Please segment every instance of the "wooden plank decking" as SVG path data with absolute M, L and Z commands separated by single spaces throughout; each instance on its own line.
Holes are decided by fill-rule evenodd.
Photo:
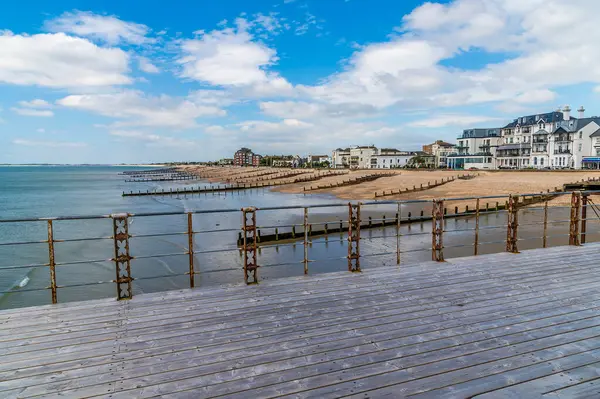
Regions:
M 45 397 L 84 397 L 135 398 L 163 396 L 170 398 L 265 398 L 269 397 L 320 398 L 354 397 L 359 398 L 547 398 L 600 397 L 600 245 L 590 244 L 582 247 L 565 247 L 456 259 L 443 263 L 426 263 L 400 267 L 384 267 L 354 275 L 347 272 L 270 281 L 257 286 L 233 286 L 140 295 L 129 301 L 102 300 L 0 311 L 0 398 Z

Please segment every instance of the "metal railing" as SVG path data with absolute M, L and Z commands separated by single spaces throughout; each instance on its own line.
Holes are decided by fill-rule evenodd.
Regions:
M 473 247 L 467 254 L 478 256 L 483 245 L 504 243 L 506 252 L 519 253 L 519 242 L 541 238 L 543 249 L 548 246 L 548 226 L 563 223 L 569 225 L 569 245 L 585 244 L 589 234 L 587 222 L 600 220 L 600 212 L 591 199 L 591 195 L 599 195 L 600 191 L 576 191 L 538 193 L 515 195 L 500 195 L 424 200 L 362 202 L 280 207 L 206 210 L 186 212 L 170 212 L 39 218 L 0 219 L 0 226 L 8 224 L 46 223 L 48 237 L 43 240 L 0 242 L 0 247 L 23 246 L 45 244 L 48 248 L 48 263 L 0 266 L 0 271 L 31 268 L 48 268 L 49 285 L 43 288 L 19 290 L 15 292 L 50 291 L 51 303 L 58 303 L 60 289 L 110 283 L 115 284 L 118 300 L 131 299 L 134 294 L 133 281 L 142 279 L 187 276 L 189 288 L 196 287 L 195 276 L 205 273 L 240 271 L 238 268 L 210 269 L 199 270 L 196 255 L 238 251 L 243 258 L 242 269 L 246 284 L 259 284 L 259 268 L 301 264 L 304 274 L 308 274 L 312 262 L 346 258 L 349 272 L 361 272 L 361 258 L 392 255 L 399 266 L 404 254 L 431 250 L 431 260 L 442 262 L 446 258 L 445 249 Z M 57 276 L 57 269 L 69 265 L 84 265 L 97 262 L 111 262 L 114 266 L 114 280 L 60 285 Z M 112 241 L 113 253 L 110 258 L 56 262 L 56 243 L 99 241 Z M 132 263 L 151 258 L 164 258 L 186 255 L 188 264 L 185 272 L 151 277 L 135 277 L 132 272 Z M 111 220 L 112 236 L 56 238 L 55 229 L 58 223 L 102 219 Z M 185 236 L 187 245 L 184 251 L 156 254 L 132 254 L 130 241 L 143 238 Z M 134 234 L 129 229 L 132 219 L 184 215 L 185 221 L 182 231 Z M 340 244 L 347 242 L 347 256 L 323 259 L 311 259 L 311 248 L 319 243 L 314 237 L 323 235 L 327 243 L 331 243 L 327 225 L 339 222 Z M 212 214 L 241 214 L 243 222 L 239 228 L 194 229 L 194 217 Z M 241 244 L 235 248 L 209 249 L 195 246 L 195 238 L 202 234 L 241 233 Z M 261 264 L 261 249 L 279 247 L 303 245 L 303 260 Z M 261 214 L 272 211 L 287 211 L 302 210 L 302 223 L 260 226 Z M 310 221 L 310 210 L 345 207 L 348 220 L 324 221 Z M 377 206 L 392 206 L 397 212 L 394 220 L 368 217 L 369 224 L 362 223 L 361 212 Z M 260 230 L 274 230 L 276 236 L 279 228 L 291 228 L 294 233 L 297 226 L 303 230 L 286 241 L 262 242 Z M 392 243 L 385 251 L 361 255 L 361 240 L 387 240 Z M 402 249 L 403 239 L 410 237 L 431 235 L 431 245 L 418 248 Z M 542 222 L 519 224 L 520 210 L 543 211 Z M 481 215 L 506 213 L 506 223 L 487 226 L 480 225 Z M 460 232 L 473 232 L 472 243 L 445 244 L 445 238 Z M 474 227 L 453 230 L 446 227 L 449 219 L 467 219 L 475 221 Z M 401 233 L 401 226 L 416 223 L 431 223 L 431 231 Z M 504 230 L 507 238 L 500 241 L 481 241 L 481 234 L 491 230 Z M 381 221 L 380 229 L 394 229 L 393 235 L 361 236 L 361 230 L 379 227 L 377 223 Z M 569 209 L 570 219 L 549 220 L 549 210 Z M 541 236 L 519 237 L 519 229 L 524 226 L 540 228 Z M 561 196 L 570 196 L 570 206 L 549 206 L 549 201 Z M 409 206 L 421 206 L 420 217 L 402 213 Z M 324 226 L 326 230 L 315 233 L 312 226 Z M 342 230 L 345 223 L 347 238 L 343 239 Z M 588 209 L 592 210 L 596 217 L 588 217 Z M 446 207 L 453 202 L 458 202 L 460 206 Z M 431 205 L 430 214 L 422 211 Z M 9 294 L 16 291 L 10 290 L 0 293 Z

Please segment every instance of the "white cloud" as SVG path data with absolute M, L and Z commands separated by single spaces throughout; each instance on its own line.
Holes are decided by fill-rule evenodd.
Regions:
M 110 135 L 124 139 L 134 140 L 144 142 L 149 146 L 174 147 L 181 147 L 186 148 L 198 146 L 198 143 L 194 141 L 181 139 L 168 136 L 164 136 L 135 130 L 111 130 L 109 133 Z
M 237 19 L 235 28 L 226 28 L 209 32 L 199 31 L 196 39 L 183 40 L 180 44 L 182 54 L 177 61 L 181 66 L 180 76 L 207 84 L 238 89 L 250 96 L 265 96 L 283 94 L 289 94 L 293 87 L 275 72 L 271 72 L 267 69 L 278 61 L 276 51 L 263 43 L 256 41 L 248 30 L 249 26 L 247 21 L 243 19 Z
M 259 105 L 262 112 L 267 115 L 282 118 L 296 118 L 300 119 L 315 118 L 359 118 L 368 116 L 372 116 L 377 112 L 376 108 L 369 105 L 358 104 L 354 103 L 344 104 L 325 104 L 313 102 L 291 101 L 282 101 L 280 102 L 261 102 Z
M 0 82 L 22 85 L 34 85 L 57 88 L 72 88 L 93 87 L 130 84 L 132 80 L 127 76 L 129 57 L 124 51 L 114 48 L 101 48 L 85 39 L 68 36 L 64 33 L 50 34 L 41 34 L 29 36 L 6 33 L 0 35 Z
M 301 87 L 300 91 L 322 101 L 333 103 L 361 103 L 383 108 L 396 105 L 404 109 L 463 106 L 471 104 L 518 101 L 519 104 L 551 102 L 555 95 L 552 89 L 581 83 L 594 82 L 600 83 L 600 54 L 596 50 L 600 35 L 594 19 L 589 16 L 600 12 L 600 3 L 593 0 L 455 0 L 445 4 L 425 3 L 403 18 L 403 24 L 387 42 L 370 44 L 358 49 L 348 61 L 345 70 L 329 77 L 323 84 L 313 87 Z M 446 66 L 456 57 L 467 55 L 472 52 L 498 52 L 507 54 L 507 60 L 486 65 L 478 69 L 463 70 Z
M 521 94 L 515 97 L 515 102 L 521 104 L 536 104 L 549 102 L 554 100 L 557 98 L 557 94 L 551 90 L 545 89 L 538 89 L 536 90 L 532 90 Z
M 40 133 L 44 133 L 47 131 L 43 128 L 39 128 L 35 131 L 37 132 Z
M 18 108 L 14 107 L 10 109 L 16 113 L 23 116 L 42 117 L 50 117 L 54 116 L 54 113 L 50 110 L 42 110 L 27 108 Z
M 70 33 L 78 36 L 87 37 L 107 43 L 112 45 L 122 43 L 141 44 L 154 42 L 154 39 L 148 38 L 149 29 L 146 25 L 123 21 L 114 16 L 105 16 L 96 14 L 89 12 L 75 11 L 77 12 L 68 12 L 55 19 L 48 21 L 45 25 L 46 30 L 53 32 L 61 32 Z
M 115 93 L 103 94 L 71 95 L 61 99 L 57 103 L 63 106 L 93 112 L 120 120 L 114 126 L 143 126 L 164 127 L 182 129 L 196 126 L 196 118 L 205 117 L 225 116 L 225 111 L 215 106 L 199 104 L 190 99 L 175 98 L 164 95 L 156 97 L 149 96 L 139 91 L 128 90 Z
M 313 127 L 312 124 L 295 119 L 285 119 L 280 122 L 273 122 L 257 120 L 253 121 L 247 121 L 234 125 L 239 127 L 243 131 L 250 131 L 258 133 L 285 132 L 295 130 L 301 130 Z
M 44 100 L 40 99 L 33 99 L 35 100 L 27 101 L 20 101 L 19 104 L 21 107 L 30 108 L 51 108 L 52 104 Z
M 16 145 L 26 146 L 33 147 L 39 147 L 62 148 L 80 148 L 88 146 L 86 143 L 78 142 L 71 142 L 49 141 L 40 141 L 21 139 L 16 139 L 11 142 Z
M 442 114 L 434 116 L 428 117 L 424 119 L 411 122 L 406 125 L 410 127 L 425 128 L 439 128 L 452 126 L 455 127 L 463 127 L 467 128 L 471 126 L 485 122 L 497 122 L 502 120 L 502 118 L 482 116 L 474 116 L 454 114 Z
M 138 57 L 138 66 L 141 71 L 152 74 L 160 73 L 160 69 L 151 62 L 148 58 L 139 56 L 141 57 Z

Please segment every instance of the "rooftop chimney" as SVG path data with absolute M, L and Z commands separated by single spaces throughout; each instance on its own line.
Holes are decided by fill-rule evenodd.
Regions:
M 563 119 L 566 121 L 570 120 L 570 115 L 571 109 L 569 105 L 567 105 L 563 108 L 562 113 L 563 111 Z
M 578 118 L 583 119 L 584 117 L 585 108 L 582 105 L 578 110 Z

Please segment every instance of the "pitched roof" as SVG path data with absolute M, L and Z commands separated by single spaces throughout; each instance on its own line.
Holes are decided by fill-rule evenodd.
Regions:
M 558 111 L 519 117 L 504 127 L 505 128 L 512 128 L 517 126 L 518 123 L 521 126 L 527 126 L 537 124 L 539 120 L 543 120 L 548 123 L 555 122 L 563 120 L 563 113 Z M 577 119 L 572 117 L 569 119 Z
M 590 135 L 590 137 L 600 137 L 600 127 L 599 129 L 595 131 L 595 132 Z

